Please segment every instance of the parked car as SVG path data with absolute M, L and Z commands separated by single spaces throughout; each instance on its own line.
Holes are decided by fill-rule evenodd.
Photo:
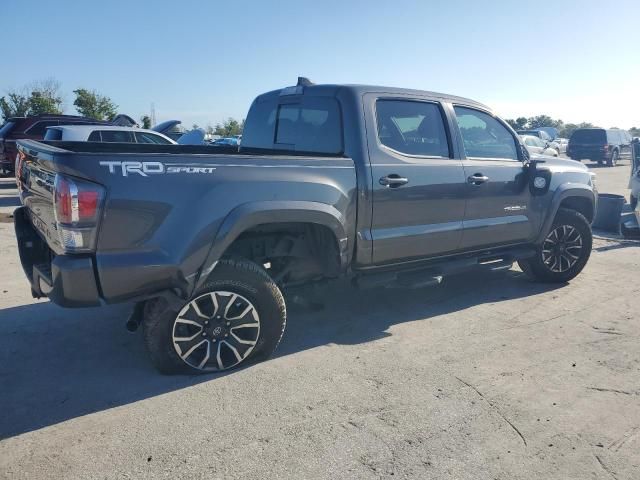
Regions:
M 132 127 L 119 126 L 95 125 L 76 125 L 74 126 L 62 126 L 48 127 L 44 139 L 46 141 L 69 141 L 119 143 L 173 144 L 177 143 L 171 139 L 157 132 L 151 130 Z
M 567 148 L 567 155 L 574 160 L 579 160 L 587 159 L 598 162 L 601 165 L 606 162 L 607 166 L 615 166 L 620 158 L 630 158 L 631 154 L 631 136 L 627 131 L 616 129 L 590 128 L 582 128 L 574 131 L 570 138 Z
M 104 122 L 85 117 L 69 115 L 57 115 L 45 114 L 41 115 L 26 117 L 14 117 L 10 118 L 4 123 L 0 129 L 0 172 L 5 175 L 13 175 L 17 152 L 16 141 L 22 139 L 28 139 L 39 140 L 43 139 L 47 128 L 51 126 L 64 125 L 109 125 L 109 122 Z
M 557 157 L 559 152 L 554 148 L 552 148 L 548 142 L 544 141 L 539 138 L 535 136 L 527 135 L 520 135 L 520 137 L 525 146 L 530 153 L 535 154 L 547 155 Z
M 546 130 L 538 129 L 532 129 L 528 130 L 519 130 L 516 132 L 520 135 L 534 136 L 542 141 L 547 143 L 551 148 L 555 149 L 558 154 L 560 153 L 560 149 L 559 145 L 555 142 L 553 138 Z
M 566 153 L 566 151 L 568 143 L 568 139 L 560 137 L 555 137 L 554 141 L 559 147 L 559 153 Z
M 67 307 L 97 306 L 107 303 L 136 302 L 128 324 L 133 329 L 142 322 L 145 343 L 153 363 L 162 373 L 222 371 L 270 356 L 279 343 L 287 323 L 284 292 L 325 279 L 349 276 L 358 286 L 422 286 L 439 282 L 443 276 L 471 268 L 505 269 L 517 261 L 525 273 L 538 281 L 566 283 L 580 273 L 589 259 L 592 242 L 591 226 L 597 199 L 592 173 L 581 163 L 546 157 L 545 162 L 528 153 L 513 130 L 486 106 L 464 98 L 407 89 L 345 85 L 314 85 L 302 78 L 297 85 L 259 95 L 249 110 L 241 147 L 236 151 L 217 153 L 209 146 L 105 144 L 88 142 L 57 146 L 29 140 L 19 142 L 20 168 L 19 192 L 23 206 L 15 210 L 15 226 L 21 261 L 34 295 Z
M 236 137 L 226 137 L 215 140 L 212 144 L 212 145 L 233 146 L 239 146 L 240 144 L 240 139 Z

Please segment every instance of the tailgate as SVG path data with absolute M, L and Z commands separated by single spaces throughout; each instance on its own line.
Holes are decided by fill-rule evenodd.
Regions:
M 21 201 L 26 208 L 26 213 L 31 223 L 54 252 L 59 253 L 63 252 L 57 234 L 53 202 L 53 192 L 55 177 L 55 173 L 47 169 L 38 152 L 20 147 L 19 151 L 16 174 Z

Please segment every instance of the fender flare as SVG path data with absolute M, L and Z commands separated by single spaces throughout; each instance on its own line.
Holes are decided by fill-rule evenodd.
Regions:
M 597 195 L 591 187 L 585 184 L 570 183 L 566 183 L 558 186 L 552 198 L 548 211 L 548 213 L 543 222 L 543 225 L 537 240 L 536 243 L 542 242 L 550 230 L 561 203 L 568 198 L 577 197 L 584 198 L 590 201 L 593 207 L 594 215 L 596 210 L 597 202 Z
M 228 247 L 246 230 L 261 224 L 266 224 L 291 222 L 319 224 L 329 228 L 335 235 L 340 255 L 341 268 L 345 269 L 350 261 L 349 254 L 349 246 L 344 217 L 337 209 L 330 205 L 311 201 L 262 201 L 245 203 L 235 208 L 225 217 L 220 226 L 213 241 L 211 248 L 203 264 L 198 278 L 194 286 L 194 290 L 200 287 L 213 270 Z

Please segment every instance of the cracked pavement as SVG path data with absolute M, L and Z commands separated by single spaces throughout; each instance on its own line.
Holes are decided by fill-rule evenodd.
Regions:
M 220 376 L 164 377 L 157 374 L 146 358 L 140 334 L 131 335 L 123 328 L 128 306 L 67 310 L 31 298 L 17 256 L 12 223 L 0 222 L 0 250 L 4 264 L 0 303 L 0 479 L 53 478 L 80 479 L 143 478 L 319 478 L 586 479 L 640 479 L 640 282 L 640 244 L 598 234 L 590 262 L 582 274 L 566 286 L 529 283 L 517 269 L 501 273 L 473 273 L 446 279 L 441 286 L 414 290 L 380 290 L 358 291 L 343 283 L 327 287 L 324 311 L 314 312 L 292 308 L 283 342 L 274 359 Z M 629 170 L 627 163 L 613 169 L 596 169 L 600 192 L 625 194 Z M 9 212 L 15 191 L 5 179 L 0 186 L 1 212 Z

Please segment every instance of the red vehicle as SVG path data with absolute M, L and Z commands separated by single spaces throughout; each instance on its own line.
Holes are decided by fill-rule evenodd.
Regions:
M 0 173 L 7 175 L 14 174 L 16 154 L 17 156 L 16 140 L 24 139 L 43 140 L 47 127 L 62 125 L 82 125 L 103 124 L 110 125 L 110 123 L 86 117 L 70 115 L 43 114 L 41 115 L 26 117 L 10 117 L 0 128 Z

